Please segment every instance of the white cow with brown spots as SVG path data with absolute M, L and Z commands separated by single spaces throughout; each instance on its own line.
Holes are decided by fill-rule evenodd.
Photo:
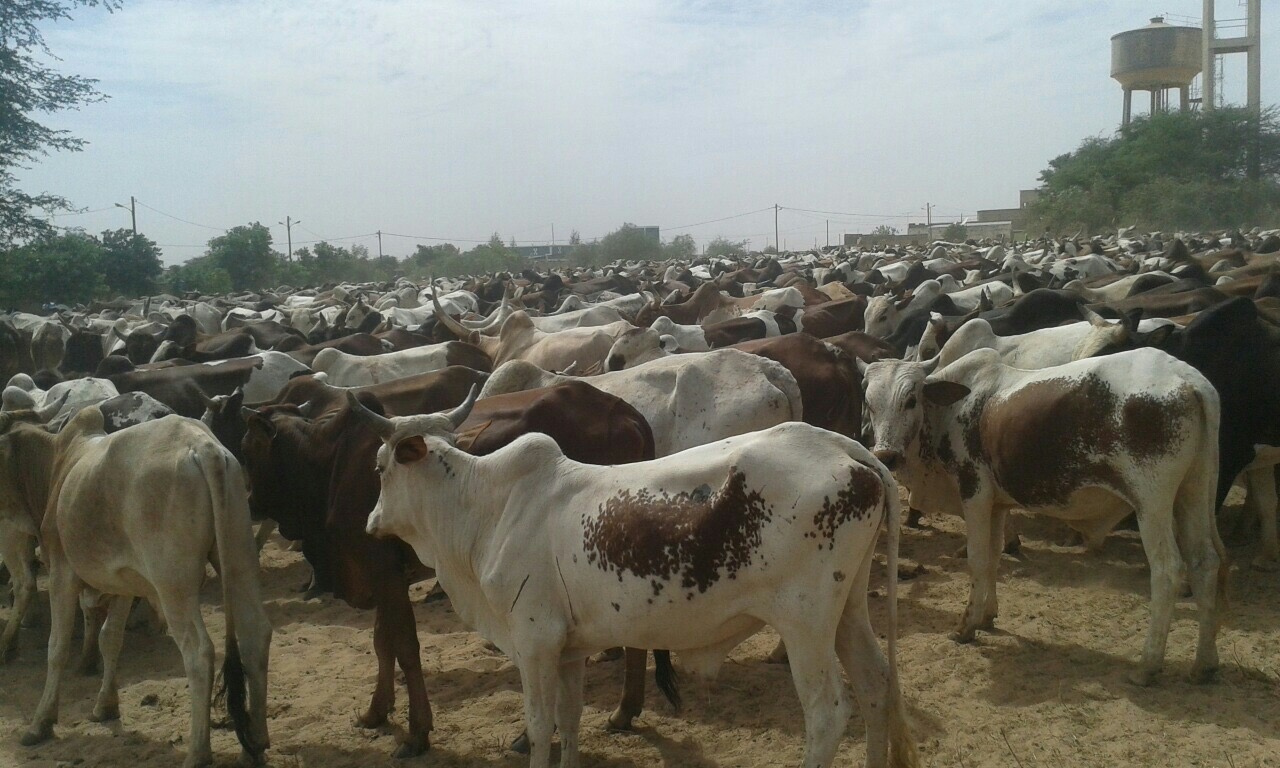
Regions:
M 1195 369 L 1160 351 L 1145 349 L 1033 371 L 1005 367 L 994 349 L 979 349 L 936 371 L 937 361 L 858 363 L 864 374 L 866 406 L 874 433 L 874 455 L 895 471 L 912 492 L 912 503 L 926 511 L 962 514 L 966 523 L 972 595 L 954 639 L 968 643 L 980 628 L 990 628 L 997 614 L 996 576 L 1007 511 L 1014 507 L 1067 520 L 1090 539 L 1099 538 L 1130 512 L 1136 515 L 1151 571 L 1151 623 L 1139 670 L 1130 676 L 1138 684 L 1151 684 L 1162 665 L 1180 574 L 1185 565 L 1199 609 L 1199 641 L 1192 676 L 1198 680 L 1210 679 L 1218 665 L 1216 643 L 1219 603 L 1225 593 L 1225 555 L 1214 521 L 1218 458 L 1219 399 L 1215 388 Z
M 584 660 L 595 651 L 622 645 L 677 650 L 689 667 L 714 671 L 727 651 L 766 624 L 774 626 L 786 642 L 806 724 L 805 766 L 830 766 L 851 712 L 839 671 L 842 665 L 854 683 L 867 729 L 868 767 L 915 765 L 916 757 L 898 688 L 895 659 L 896 579 L 889 578 L 889 659 L 882 655 L 867 615 L 867 583 L 880 524 L 889 526 L 889 574 L 895 574 L 900 510 L 894 478 L 867 450 L 848 438 L 803 424 L 788 424 L 702 446 L 656 461 L 598 468 L 567 460 L 552 439 L 533 433 L 486 457 L 470 456 L 454 447 L 453 432 L 474 403 L 475 392 L 455 413 L 386 419 L 351 404 L 374 422 L 385 443 L 376 456 L 383 491 L 367 525 L 370 534 L 403 538 L 425 562 L 432 562 L 460 617 L 515 660 L 520 670 L 533 768 L 548 766 L 553 728 L 561 730 L 561 768 L 577 766 Z
M 101 410 L 86 407 L 57 436 L 28 423 L 13 423 L 13 414 L 0 414 L 0 454 L 4 475 L 0 480 L 0 523 L 22 518 L 37 528 L 49 573 L 51 624 L 46 685 L 23 745 L 35 745 L 51 737 L 57 717 L 59 690 L 70 659 L 77 598 L 85 590 L 100 594 L 108 604 L 108 617 L 100 633 L 104 678 L 91 719 L 101 721 L 119 718 L 116 673 L 128 611 L 136 595 L 158 604 L 182 653 L 190 691 L 192 714 L 185 767 L 205 765 L 212 759 L 209 737 L 214 651 L 199 609 L 206 564 L 213 562 L 221 575 L 226 626 L 226 657 L 223 670 L 229 712 L 246 757 L 256 762 L 267 748 L 266 679 L 271 628 L 261 603 L 257 561 L 243 479 L 236 461 L 201 423 L 174 415 L 105 435 Z

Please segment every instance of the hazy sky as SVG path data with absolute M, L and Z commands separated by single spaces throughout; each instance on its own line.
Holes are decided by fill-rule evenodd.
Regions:
M 97 78 L 110 100 L 52 120 L 91 142 L 83 153 L 52 156 L 22 177 L 28 191 L 57 191 L 94 212 L 56 220 L 93 231 L 128 225 L 128 213 L 112 206 L 138 196 L 138 229 L 162 244 L 168 263 L 196 256 L 220 229 L 256 220 L 271 225 L 278 249 L 285 249 L 284 216 L 302 220 L 293 242 L 383 233 L 449 238 L 463 247 L 496 231 L 520 244 L 565 240 L 574 228 L 589 239 L 627 222 L 662 226 L 664 238 L 689 232 L 702 244 L 719 234 L 764 246 L 773 236 L 773 210 L 683 229 L 675 228 L 779 205 L 841 214 L 781 212 L 783 246 L 807 247 L 841 233 L 923 219 L 926 201 L 940 220 L 984 208 L 1016 206 L 1018 189 L 1033 186 L 1046 162 L 1089 136 L 1114 131 L 1121 112 L 1121 90 L 1109 77 L 1109 37 L 1161 13 L 1199 15 L 1196 0 L 934 0 L 562 2 L 255 0 L 128 0 L 116 14 L 87 11 L 47 29 L 47 40 L 67 71 Z M 1263 103 L 1274 102 L 1280 65 L 1274 42 L 1263 60 Z M 1226 70 L 1228 99 L 1243 98 L 1243 57 L 1235 56 Z M 419 240 L 383 235 L 384 252 L 405 256 Z M 1280 16 L 1270 7 L 1263 15 L 1263 39 L 1280 40 Z M 1236 0 L 1219 0 L 1219 18 L 1244 15 Z M 378 252 L 372 236 L 345 241 L 363 243 Z

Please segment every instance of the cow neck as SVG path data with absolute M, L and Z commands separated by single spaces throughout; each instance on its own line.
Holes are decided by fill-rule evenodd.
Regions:
M 453 559 L 461 577 L 483 571 L 477 566 L 486 562 L 491 540 L 505 513 L 514 489 L 518 487 L 525 493 L 537 496 L 540 492 L 528 478 L 541 468 L 545 471 L 550 465 L 546 449 L 560 456 L 553 440 L 544 435 L 524 435 L 512 443 L 486 456 L 473 456 L 443 440 L 432 440 L 429 449 L 438 456 L 429 457 L 428 461 L 440 461 L 431 468 L 437 479 L 422 497 L 431 499 L 430 513 L 421 519 L 427 523 L 427 536 L 431 541 L 438 559 L 437 570 L 447 559 Z M 444 482 L 439 481 L 438 475 L 443 470 L 447 476 Z
M 16 474 L 18 491 L 37 530 L 41 527 L 51 495 L 56 462 L 59 458 L 57 436 L 32 425 L 15 425 L 9 434 L 15 453 L 15 465 L 20 468 Z

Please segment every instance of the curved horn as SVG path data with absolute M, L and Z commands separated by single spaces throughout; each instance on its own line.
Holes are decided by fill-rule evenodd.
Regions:
M 372 411 L 360 402 L 353 391 L 347 390 L 348 403 L 354 415 L 366 421 L 382 439 L 390 438 L 396 428 L 391 420 Z
M 461 340 L 474 343 L 481 334 L 464 326 L 445 312 L 439 303 L 434 283 L 431 284 L 431 297 L 437 321 L 442 323 Z
M 470 413 L 479 395 L 480 389 L 479 385 L 473 385 L 467 398 L 463 403 L 453 410 L 446 414 L 450 421 L 452 429 L 456 430 L 460 427 Z

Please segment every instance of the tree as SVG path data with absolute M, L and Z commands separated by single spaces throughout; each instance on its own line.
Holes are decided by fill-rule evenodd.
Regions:
M 899 230 L 895 227 L 883 224 L 877 226 L 872 230 L 871 235 L 876 236 L 894 236 L 899 234 Z
M 605 264 L 621 260 L 653 260 L 659 258 L 662 250 L 660 242 L 655 238 L 645 233 L 645 230 L 630 223 L 624 223 L 620 228 L 602 238 L 600 242 L 600 256 Z
M 581 244 L 581 238 L 580 234 L 577 229 L 572 230 L 568 241 L 570 246 L 576 246 Z
M 188 260 L 182 265 L 171 267 L 163 278 L 169 290 L 176 293 L 193 292 L 204 294 L 218 294 L 230 292 L 232 288 L 232 279 L 227 270 L 220 265 L 211 253 Z
M 271 247 L 272 239 L 269 229 L 257 221 L 249 225 L 235 227 L 209 241 L 207 254 L 217 266 L 226 271 L 231 283 L 230 290 L 237 291 L 260 288 L 268 284 L 274 275 L 278 260 Z M 315 249 L 319 261 L 320 243 Z
M 101 240 L 102 250 L 101 270 L 106 286 L 113 294 L 134 297 L 154 293 L 156 281 L 163 272 L 160 251 L 155 242 L 143 235 L 134 235 L 130 229 L 122 229 L 103 231 Z
M 687 260 L 691 259 L 696 255 L 697 249 L 696 243 L 693 237 L 687 234 L 683 234 L 677 236 L 669 243 L 664 246 L 663 251 L 663 258 L 669 260 Z
M 73 8 L 99 6 L 112 11 L 120 6 L 118 0 L 6 0 L 0 3 L 0 247 L 51 235 L 54 230 L 46 218 L 35 213 L 35 209 L 55 210 L 72 208 L 70 202 L 61 196 L 48 193 L 31 194 L 16 188 L 16 173 L 52 151 L 80 151 L 86 143 L 65 130 L 50 128 L 35 117 L 102 101 L 106 97 L 95 89 L 96 80 L 57 72 L 45 62 L 56 59 L 45 43 L 41 29 L 53 22 L 70 19 Z
M 1280 220 L 1280 116 L 1274 107 L 1264 110 L 1258 118 L 1244 108 L 1162 114 L 1141 118 L 1121 128 L 1111 137 L 1087 138 L 1075 151 L 1055 157 L 1039 176 L 1044 184 L 1040 198 L 1031 207 L 1036 226 L 1059 230 L 1084 229 L 1093 233 L 1133 223 L 1148 229 L 1203 229 L 1250 224 L 1264 224 Z
M 16 307 L 32 311 L 39 310 L 45 302 L 71 304 L 86 303 L 104 294 L 106 289 L 100 269 L 103 256 L 102 246 L 94 236 L 76 231 L 37 240 L 22 247 L 0 252 L 0 303 L 7 307 Z
M 967 228 L 962 224 L 956 222 L 948 225 L 942 232 L 942 240 L 953 243 L 963 243 L 967 238 Z
M 717 237 L 708 244 L 705 250 L 704 255 L 710 258 L 725 258 L 736 257 L 744 254 L 746 250 L 747 241 L 732 241 L 722 237 Z

